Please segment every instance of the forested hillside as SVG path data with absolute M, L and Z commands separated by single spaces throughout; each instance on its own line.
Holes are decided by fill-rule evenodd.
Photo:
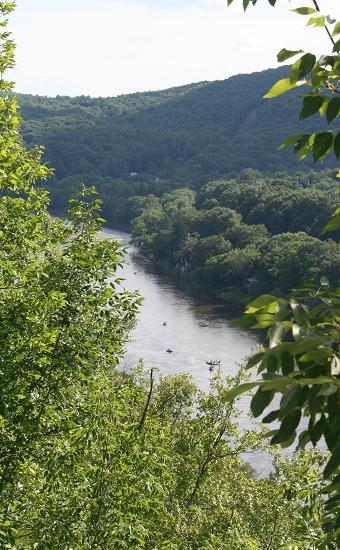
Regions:
M 298 93 L 293 91 L 290 98 L 280 97 L 270 101 L 261 98 L 278 78 L 286 75 L 288 69 L 284 67 L 246 75 L 238 75 L 223 81 L 204 82 L 158 92 L 138 93 L 113 98 L 63 97 L 50 98 L 25 95 L 20 95 L 21 113 L 24 120 L 22 132 L 28 146 L 44 143 L 46 153 L 45 157 L 55 169 L 55 176 L 49 183 L 54 207 L 58 210 L 64 209 L 66 200 L 75 194 L 81 180 L 96 184 L 104 201 L 104 216 L 113 224 L 125 226 L 130 216 L 126 202 L 129 196 L 153 193 L 158 195 L 184 185 L 197 189 L 212 179 L 247 168 L 255 168 L 267 172 L 282 170 L 291 172 L 302 166 L 312 167 L 311 163 L 299 163 L 290 150 L 278 155 L 277 148 L 286 136 L 304 129 L 308 131 L 319 124 L 319 120 L 309 119 L 303 123 L 297 120 L 298 104 Z

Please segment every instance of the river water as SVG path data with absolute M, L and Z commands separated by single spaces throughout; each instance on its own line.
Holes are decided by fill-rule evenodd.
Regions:
M 127 249 L 126 263 L 120 275 L 124 278 L 123 287 L 127 290 L 133 291 L 138 290 L 143 297 L 144 301 L 140 311 L 137 324 L 131 334 L 131 340 L 126 347 L 126 354 L 121 367 L 131 369 L 142 359 L 147 369 L 154 367 L 158 368 L 160 374 L 190 373 L 198 386 L 202 389 L 208 391 L 212 374 L 206 361 L 216 360 L 221 361 L 222 374 L 231 375 L 236 373 L 238 364 L 255 349 L 259 341 L 257 335 L 243 330 L 233 325 L 230 319 L 232 312 L 224 306 L 208 304 L 194 297 L 163 276 L 154 272 L 148 261 L 139 254 L 137 250 L 129 245 L 130 234 L 121 231 L 105 229 L 102 237 L 118 239 Z M 245 457 L 262 476 L 271 470 L 271 458 L 261 453 Z M 240 424 L 243 428 L 254 427 L 246 413 L 249 406 L 249 399 L 241 401 L 242 413 Z M 199 326 L 201 322 L 208 323 L 206 327 Z M 170 354 L 165 351 L 169 348 L 174 351 Z

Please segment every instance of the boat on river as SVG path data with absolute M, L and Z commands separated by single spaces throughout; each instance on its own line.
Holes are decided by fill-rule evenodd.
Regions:
M 219 366 L 220 366 L 221 362 L 220 360 L 213 360 L 209 361 L 206 361 L 206 364 L 212 367 Z

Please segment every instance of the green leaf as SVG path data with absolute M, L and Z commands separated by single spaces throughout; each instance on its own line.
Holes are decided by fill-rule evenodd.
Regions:
M 279 376 L 275 376 L 275 377 L 268 380 L 266 380 L 262 383 L 262 387 L 269 390 L 273 390 L 277 392 L 283 392 L 286 388 L 288 385 L 297 383 L 295 380 L 288 377 Z
M 253 325 L 253 328 L 262 329 L 271 327 L 273 325 L 274 319 L 274 316 L 271 316 L 273 319 L 261 319 Z
M 322 105 L 319 110 L 320 114 L 320 116 L 324 116 L 325 115 L 329 104 L 330 98 L 326 97 L 324 97 L 324 101 Z
M 327 154 L 331 148 L 333 143 L 333 134 L 330 132 L 321 132 L 316 135 L 312 149 L 313 155 L 315 161 L 323 159 Z
M 261 383 L 257 382 L 250 382 L 248 383 L 244 383 L 237 386 L 233 388 L 226 393 L 226 401 L 229 402 L 234 400 L 235 398 L 244 393 L 259 385 Z
M 325 26 L 326 21 L 326 17 L 324 16 L 318 16 L 316 17 L 311 17 L 308 22 L 306 26 L 308 27 L 309 26 L 321 27 Z
M 304 82 L 299 83 L 297 82 L 291 82 L 290 78 L 284 78 L 275 83 L 272 87 L 263 97 L 264 98 L 272 98 L 280 95 L 300 85 L 304 84 Z
M 314 378 L 301 378 L 296 381 L 298 383 L 304 385 L 316 385 L 331 384 L 335 384 L 340 390 L 340 380 L 339 380 L 334 377 L 328 376 L 318 376 Z
M 299 424 L 301 417 L 301 409 L 294 409 L 286 416 L 282 422 L 278 432 L 272 439 L 271 442 L 273 444 L 282 443 L 290 439 L 293 435 L 296 429 Z
M 296 155 L 298 156 L 299 160 L 301 160 L 305 159 L 307 155 L 310 151 L 312 149 L 316 134 L 307 134 L 303 136 L 302 136 L 297 142 L 294 149 Z
M 333 52 L 339 52 L 340 50 L 340 39 L 338 40 L 337 40 L 333 48 Z
M 299 438 L 298 448 L 303 449 L 304 449 L 306 445 L 310 442 L 310 438 L 308 430 L 305 430 L 300 433 Z
M 336 36 L 336 35 L 340 34 L 340 22 L 337 22 L 334 27 L 332 34 L 332 36 Z
M 284 351 L 281 355 L 281 369 L 284 376 L 286 376 L 292 372 L 293 372 L 294 368 L 294 357 L 290 352 L 286 351 Z
M 294 348 L 294 352 L 297 356 L 297 354 L 302 354 L 318 347 L 324 343 L 324 336 L 314 336 L 312 337 L 305 337 L 295 344 Z
M 250 357 L 247 362 L 246 367 L 248 369 L 252 368 L 258 364 L 260 362 L 264 355 L 264 352 L 260 352 Z
M 288 50 L 284 48 L 277 54 L 277 59 L 279 62 L 283 62 L 292 57 L 300 53 L 302 53 L 302 50 L 294 51 Z
M 338 160 L 340 156 L 340 132 L 338 132 L 334 138 L 333 146 L 334 152 Z
M 316 58 L 314 54 L 306 53 L 294 63 L 291 67 L 290 75 L 290 79 L 289 79 L 291 83 L 296 82 L 298 83 L 299 79 L 310 73 L 314 67 L 316 62 Z M 301 81 L 304 83 L 306 81 Z
M 300 113 L 300 120 L 303 120 L 319 111 L 325 100 L 323 97 L 319 96 L 305 96 L 303 100 L 303 107 Z
M 334 451 L 334 449 L 338 446 L 339 442 L 339 435 L 337 430 L 332 430 L 330 425 L 328 423 L 325 429 L 324 436 L 327 446 L 330 451 Z
M 327 223 L 323 230 L 323 233 L 335 231 L 339 229 L 340 227 L 340 209 L 338 213 L 332 216 L 331 220 Z
M 296 431 L 293 431 L 290 436 L 289 438 L 282 442 L 281 441 L 281 446 L 282 448 L 286 448 L 290 446 L 294 443 L 296 436 Z
M 293 385 L 288 387 L 281 398 L 279 418 L 282 419 L 293 409 L 299 405 L 301 407 L 304 402 L 306 398 L 308 393 L 308 389 L 299 385 Z
M 340 109 L 340 97 L 333 97 L 328 103 L 327 109 L 326 112 L 326 118 L 329 124 L 331 122 L 338 116 Z
M 261 422 L 265 423 L 269 423 L 273 422 L 273 421 L 278 419 L 279 413 L 279 409 L 271 412 L 261 420 L 263 421 Z
M 340 464 L 340 446 L 338 446 L 333 452 L 325 468 L 324 472 L 324 476 L 326 479 L 329 478 L 332 473 L 337 469 Z
M 270 295 L 265 294 L 260 296 L 251 302 L 247 307 L 247 311 L 251 312 L 251 313 L 258 310 L 265 306 L 278 302 L 278 298 L 275 297 L 271 295 Z
M 330 358 L 331 353 L 330 349 L 326 348 L 321 348 L 323 349 L 313 349 L 305 353 L 299 358 L 299 362 L 303 362 L 301 363 L 313 361 L 320 362 L 326 361 L 326 363 L 329 356 Z
M 260 416 L 265 408 L 269 405 L 272 400 L 274 396 L 274 392 L 272 391 L 263 391 L 261 387 L 257 390 L 251 401 L 251 410 L 254 416 L 256 417 Z
M 272 353 L 268 353 L 270 354 L 267 354 L 268 359 L 267 364 L 267 369 L 268 373 L 275 373 L 278 367 L 278 361 L 276 355 Z
M 250 314 L 246 313 L 241 318 L 234 322 L 239 326 L 239 327 L 248 329 L 253 327 L 256 322 L 256 315 L 254 314 Z
M 319 420 L 313 425 L 309 427 L 309 433 L 311 441 L 315 446 L 320 439 L 324 432 L 325 426 L 326 428 L 326 419 L 324 415 L 322 414 Z
M 303 15 L 308 15 L 314 13 L 316 13 L 316 11 L 314 8 L 308 7 L 298 7 L 300 8 L 292 9 L 291 11 L 298 14 Z
M 318 393 L 320 395 L 325 396 L 329 397 L 328 396 L 332 395 L 338 391 L 338 389 L 335 385 L 331 384 L 323 384 L 320 389 Z
M 303 134 L 294 134 L 285 139 L 280 146 L 279 145 L 278 151 L 280 151 L 284 149 L 290 145 L 294 144 L 301 138 Z

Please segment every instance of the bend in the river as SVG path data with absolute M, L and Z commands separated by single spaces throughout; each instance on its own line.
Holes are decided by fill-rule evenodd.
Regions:
M 199 387 L 209 391 L 210 380 L 213 375 L 206 362 L 219 361 L 223 375 L 232 375 L 236 373 L 238 366 L 248 354 L 255 349 L 258 342 L 257 336 L 241 329 L 231 323 L 226 307 L 203 303 L 177 287 L 163 276 L 151 271 L 148 263 L 129 243 L 130 234 L 121 231 L 105 229 L 102 235 L 107 238 L 115 238 L 127 247 L 126 263 L 120 276 L 124 278 L 123 287 L 131 291 L 138 290 L 144 299 L 136 326 L 131 335 L 131 340 L 126 347 L 126 354 L 121 366 L 125 368 L 134 368 L 141 358 L 147 368 L 157 367 L 162 374 L 190 373 Z M 264 474 L 271 470 L 271 457 L 262 454 L 245 457 L 255 467 L 260 474 Z M 240 423 L 244 428 L 253 427 L 245 411 L 241 416 Z M 249 408 L 249 400 L 245 400 L 243 403 L 244 411 Z M 173 353 L 166 352 L 171 349 Z

